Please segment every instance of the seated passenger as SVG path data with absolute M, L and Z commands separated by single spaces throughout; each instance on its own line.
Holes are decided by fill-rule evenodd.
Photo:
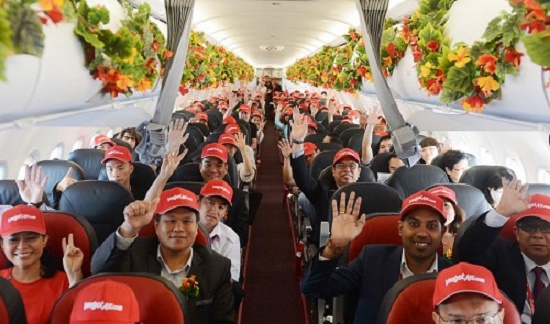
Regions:
M 307 120 L 308 130 L 307 135 L 312 135 L 317 133 L 318 128 L 318 124 L 314 121 L 312 117 L 308 115 L 306 115 Z
M 233 296 L 231 288 L 231 264 L 230 260 L 200 244 L 195 244 L 198 229 L 199 215 L 199 207 L 196 194 L 184 189 L 173 188 L 150 200 L 136 201 L 127 206 L 124 211 L 124 221 L 117 231 L 109 236 L 96 251 L 92 258 L 92 273 L 107 272 L 145 272 L 163 276 L 178 288 L 184 279 L 190 276 L 195 276 L 200 288 L 197 297 L 186 300 L 186 312 L 192 323 L 233 323 Z M 153 220 L 157 237 L 137 237 L 140 230 Z
M 111 280 L 105 280 L 92 283 L 83 288 L 78 293 L 75 298 L 69 321 L 70 324 L 87 324 L 100 323 L 123 324 L 132 324 L 141 323 L 140 318 L 140 310 L 138 301 L 132 289 L 126 284 Z
M 458 183 L 464 172 L 469 166 L 469 157 L 464 153 L 458 150 L 449 150 L 443 154 L 441 158 L 441 163 L 440 167 L 445 171 L 448 177 L 450 182 Z
M 426 137 L 418 144 L 422 147 L 421 155 L 422 157 L 419 163 L 420 164 L 431 164 L 432 160 L 438 155 L 439 155 L 439 150 L 440 144 L 435 138 L 431 137 Z
M 446 231 L 442 239 L 443 249 L 443 255 L 450 259 L 452 255 L 452 250 L 455 238 L 462 224 L 465 220 L 466 216 L 463 209 L 458 205 L 455 193 L 454 191 L 444 186 L 438 186 L 427 191 L 436 195 L 443 200 L 447 214 L 447 220 L 445 224 L 447 230 Z
M 29 323 L 43 324 L 48 323 L 51 311 L 57 298 L 67 289 L 82 279 L 81 269 L 84 257 L 82 251 L 74 246 L 73 235 L 63 238 L 63 249 L 64 253 L 63 262 L 65 273 L 58 270 L 57 260 L 45 249 L 48 237 L 43 214 L 40 210 L 32 206 L 18 205 L 7 210 L 2 214 L 0 222 L 0 242 L 4 254 L 10 263 L 10 268 L 0 270 L 0 276 L 7 279 L 20 293 L 25 309 L 26 318 Z
M 488 203 L 494 208 L 499 202 L 503 194 L 502 178 L 505 178 L 507 182 L 515 178 L 515 173 L 510 169 L 503 167 L 496 167 L 486 179 L 486 182 L 481 184 L 480 190 L 482 191 Z
M 252 182 L 255 176 L 255 161 L 253 157 L 254 155 L 252 148 L 246 144 L 245 135 L 241 133 L 236 133 L 235 135 L 229 134 L 221 134 L 218 140 L 218 143 L 224 146 L 227 150 L 230 155 L 234 157 L 238 150 L 240 151 L 242 156 L 243 162 L 237 164 L 237 171 L 241 182 L 248 183 Z
M 393 144 L 392 139 L 390 135 L 384 135 L 386 136 L 382 136 L 378 144 L 377 145 L 376 154 L 385 153 L 389 153 L 393 152 Z
M 393 152 L 388 161 L 388 167 L 390 174 L 392 174 L 399 168 L 405 166 L 405 164 L 403 160 L 398 157 L 395 153 L 394 154 Z
M 256 124 L 252 122 L 251 121 L 251 108 L 248 104 L 244 104 L 239 107 L 239 118 L 244 121 L 250 125 L 250 128 L 251 146 L 253 150 L 256 150 L 257 146 L 257 134 L 258 130 Z
M 205 113 L 205 112 L 201 112 L 197 114 L 196 113 L 194 120 L 195 122 L 203 124 L 207 126 L 208 126 L 208 122 L 209 118 L 208 114 Z
M 436 255 L 445 229 L 446 213 L 443 202 L 440 198 L 426 191 L 421 191 L 408 197 L 402 204 L 401 219 L 398 223 L 398 230 L 403 242 L 403 246 L 387 245 L 371 245 L 365 246 L 359 256 L 349 264 L 339 266 L 340 258 L 346 247 L 362 230 L 365 220 L 365 215 L 360 215 L 361 197 L 354 201 L 355 193 L 350 194 L 348 201 L 343 193 L 340 202 L 332 200 L 333 219 L 330 237 L 326 246 L 320 249 L 318 255 L 314 256 L 311 265 L 304 278 L 302 289 L 305 295 L 311 299 L 317 298 L 330 299 L 336 296 L 353 292 L 360 292 L 354 323 L 369 324 L 377 324 L 377 316 L 385 293 L 398 281 L 417 274 L 437 272 L 450 266 L 449 261 Z
M 119 136 L 121 140 L 129 144 L 132 148 L 133 150 L 141 142 L 142 138 L 141 134 L 138 133 L 135 128 L 131 127 L 133 128 L 128 128 L 124 129 L 121 131 Z
M 492 272 L 500 288 L 512 301 L 521 314 L 522 323 L 530 323 L 535 310 L 534 305 L 544 287 L 548 285 L 548 280 L 550 268 L 550 197 L 539 194 L 531 196 L 527 193 L 528 185 L 522 185 L 521 181 L 514 179 L 508 183 L 503 177 L 502 181 L 503 193 L 502 198 L 495 208 L 482 215 L 475 223 L 464 232 L 455 250 L 457 255 L 454 259 L 458 261 L 464 261 L 484 266 Z M 510 241 L 498 236 L 502 227 L 513 215 L 515 219 L 514 231 L 517 241 Z
M 108 136 L 104 135 L 97 135 L 92 138 L 90 146 L 92 148 L 101 149 L 106 150 L 112 147 L 116 146 L 116 145 Z
M 503 296 L 496 283 L 493 274 L 485 268 L 471 264 L 465 263 L 460 263 L 441 271 L 437 276 L 433 298 L 434 311 L 431 315 L 435 324 L 452 323 L 481 323 L 504 324 L 504 319 Z

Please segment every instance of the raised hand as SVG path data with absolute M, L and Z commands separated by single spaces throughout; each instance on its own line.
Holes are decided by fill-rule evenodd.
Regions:
M 187 147 L 180 155 L 177 155 L 178 151 L 178 150 L 171 152 L 167 153 L 166 157 L 164 158 L 162 166 L 158 177 L 162 177 L 164 179 L 169 179 L 173 174 L 181 162 L 188 152 L 188 151 Z
M 241 133 L 238 133 L 234 135 L 236 142 L 237 146 L 243 155 L 244 153 L 245 155 L 246 145 L 246 135 L 245 135 Z
M 131 238 L 136 236 L 142 228 L 148 224 L 152 221 L 159 198 L 156 198 L 151 201 L 135 201 L 126 206 L 123 212 L 124 217 L 124 221 L 120 228 L 119 234 L 126 238 Z
M 317 112 L 318 114 L 319 108 L 318 110 L 318 105 L 314 103 L 313 103 L 311 104 L 310 105 L 311 115 L 312 117 L 316 116 Z
M 368 117 L 366 121 L 367 124 L 370 125 L 375 125 L 379 123 L 379 118 L 381 115 L 381 111 L 380 107 L 376 106 L 374 106 L 368 113 Z
M 360 209 L 362 198 L 360 197 L 355 200 L 355 192 L 351 192 L 348 202 L 346 199 L 346 194 L 342 192 L 339 205 L 336 200 L 332 200 L 332 212 L 333 218 L 331 230 L 331 242 L 338 246 L 342 247 L 350 243 L 352 239 L 361 233 L 365 220 L 365 213 L 359 217 Z
M 25 175 L 24 182 L 20 180 L 16 180 L 16 183 L 19 189 L 19 193 L 23 202 L 35 204 L 42 202 L 43 198 L 44 188 L 48 178 L 46 175 L 43 179 L 42 176 L 42 168 L 34 164 L 31 169 L 27 164 L 25 167 Z
M 84 256 L 83 252 L 79 248 L 74 245 L 74 238 L 72 233 L 66 238 L 62 238 L 62 244 L 64 256 L 63 257 L 63 264 L 65 272 L 69 280 L 70 286 L 74 285 L 74 284 L 82 279 L 82 274 L 81 270 L 83 262 Z
M 304 141 L 304 140 L 307 135 L 308 128 L 305 116 L 302 114 L 300 114 L 298 107 L 294 108 L 293 116 L 293 120 L 289 121 L 292 128 L 291 135 L 294 140 L 299 141 Z
M 501 199 L 495 208 L 498 213 L 506 217 L 509 217 L 526 210 L 529 208 L 530 196 L 527 191 L 528 187 L 528 183 L 522 184 L 521 181 L 515 178 L 511 180 L 508 185 L 506 178 L 502 178 L 503 193 Z
M 278 144 L 279 149 L 281 150 L 281 154 L 282 154 L 284 158 L 289 158 L 293 150 L 292 147 L 289 142 L 286 138 L 283 138 Z
M 56 189 L 57 191 L 64 192 L 68 187 L 78 181 L 71 177 L 71 175 L 73 172 L 73 171 L 72 167 L 70 167 L 67 172 L 63 179 L 57 184 Z
M 178 151 L 180 146 L 187 140 L 189 134 L 185 134 L 188 124 L 183 119 L 179 119 L 174 121 L 174 120 L 170 122 L 169 127 L 167 139 L 166 150 L 167 152 L 171 152 Z

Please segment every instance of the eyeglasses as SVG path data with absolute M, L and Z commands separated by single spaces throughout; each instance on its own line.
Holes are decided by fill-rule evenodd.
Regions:
M 496 315 L 500 314 L 500 310 L 493 314 L 486 314 L 474 316 L 473 318 L 468 320 L 463 318 L 456 317 L 447 319 L 444 319 L 438 312 L 438 315 L 442 321 L 446 323 L 459 324 L 466 324 L 470 323 L 479 324 L 493 324 L 496 322 L 495 319 Z
M 136 138 L 132 136 L 128 136 L 126 135 L 121 138 L 128 141 L 132 140 L 130 141 L 135 141 L 136 139 Z
M 550 223 L 545 223 L 547 224 L 518 224 L 518 228 L 524 232 L 532 234 L 536 232 L 540 229 L 541 232 L 545 234 L 550 233 Z
M 349 164 L 347 164 L 337 163 L 335 166 L 336 169 L 340 171 L 348 168 L 353 171 L 357 169 L 358 169 L 359 165 L 355 163 Z

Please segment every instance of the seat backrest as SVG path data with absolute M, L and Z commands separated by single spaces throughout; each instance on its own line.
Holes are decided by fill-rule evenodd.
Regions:
M 99 176 L 101 170 L 103 166 L 101 163 L 105 155 L 105 151 L 100 149 L 86 148 L 88 149 L 79 149 L 69 152 L 67 160 L 72 161 L 81 166 L 84 172 L 84 176 L 85 180 L 97 180 Z
M 359 134 L 355 134 L 357 135 L 354 135 L 350 138 L 346 147 L 351 149 L 357 152 L 360 152 L 362 148 L 362 143 L 363 135 Z
M 319 111 L 315 117 L 316 120 L 320 122 L 321 122 L 326 119 L 328 118 L 328 112 L 326 111 L 321 111 L 320 113 Z
M 165 323 L 184 324 L 184 309 L 185 301 L 183 296 L 175 286 L 166 279 L 152 274 L 142 273 L 106 273 L 93 276 L 82 281 L 68 290 L 58 299 L 53 308 L 50 320 L 50 324 L 68 324 L 77 293 L 90 284 L 106 280 L 111 280 L 123 283 L 129 286 L 133 291 L 139 304 L 140 314 L 140 319 L 142 323 Z
M 130 144 L 126 142 L 121 139 L 116 137 L 112 137 L 111 140 L 112 141 L 117 145 L 119 146 L 123 146 L 127 148 L 130 152 L 133 152 L 134 150 L 130 145 Z
M 330 151 L 334 151 L 336 152 L 344 148 L 341 144 L 337 143 L 319 143 L 318 145 L 317 143 L 317 148 L 322 152 Z
M 188 130 L 190 126 L 191 127 L 198 128 L 201 132 L 204 137 L 207 137 L 210 133 L 210 131 L 207 125 L 200 123 L 190 123 L 188 126 Z
M 223 119 L 223 115 L 220 111 L 216 110 L 207 110 L 206 113 L 209 117 L 209 121 L 208 122 L 210 131 L 214 131 L 215 129 L 221 125 Z
M 317 145 L 323 143 L 323 140 L 326 135 L 324 134 L 317 133 L 315 134 L 311 134 L 306 136 L 304 140 L 305 142 L 309 142 L 313 143 Z
M 435 289 L 436 273 L 417 275 L 399 281 L 386 293 L 382 302 L 378 317 L 377 323 L 382 324 L 399 324 L 403 323 L 418 324 L 433 323 L 432 317 L 433 305 L 433 294 Z M 519 314 L 513 302 L 503 293 L 504 299 L 503 303 L 504 315 L 503 324 L 520 324 L 521 322 Z
M 458 205 L 463 209 L 465 213 L 466 219 L 472 216 L 477 216 L 482 214 L 491 209 L 490 205 L 487 202 L 482 192 L 478 189 L 474 187 L 467 184 L 459 183 L 443 183 L 441 184 L 435 184 L 425 189 L 427 190 L 439 186 L 444 186 L 454 191 L 457 199 Z
M 335 127 L 333 132 L 339 135 L 340 135 L 345 131 L 351 129 L 360 129 L 360 126 L 356 124 L 349 123 L 345 123 L 343 124 L 341 123 Z
M 449 183 L 448 176 L 439 167 L 430 165 L 415 165 L 409 168 L 405 167 L 398 168 L 391 177 L 389 181 L 389 186 L 397 190 L 402 199 L 404 199 L 413 194 L 435 184 L 442 183 Z
M 361 135 L 362 137 L 364 133 L 364 129 L 358 128 L 351 128 L 346 130 L 345 130 L 341 133 L 340 137 L 342 141 L 344 147 L 348 147 L 348 144 L 351 138 L 356 135 Z
M 204 142 L 205 140 L 205 136 L 199 128 L 190 126 L 190 127 L 187 128 L 186 133 L 187 134 L 189 134 L 189 138 L 193 138 L 197 144 L 200 144 Z
M 53 207 L 54 197 L 53 192 L 54 186 L 64 178 L 69 168 L 73 169 L 71 177 L 78 181 L 84 180 L 84 171 L 79 165 L 74 162 L 65 160 L 45 160 L 37 162 L 36 164 L 42 168 L 42 177 L 48 176 L 44 189 L 47 200 L 46 202 L 48 205 Z
M 0 205 L 10 205 L 27 204 L 20 198 L 19 190 L 15 180 L 0 180 Z
M 463 175 L 461 177 L 460 182 L 468 184 L 481 190 L 482 192 L 486 189 L 489 178 L 495 174 L 503 174 L 515 175 L 514 171 L 508 168 L 501 166 L 492 166 L 482 165 L 472 167 L 464 171 Z
M 388 164 L 391 156 L 393 154 L 384 152 L 385 153 L 381 153 L 374 156 L 371 162 L 370 167 L 378 180 L 378 172 L 385 173 L 390 173 Z
M 402 240 L 398 233 L 398 222 L 400 219 L 400 212 L 394 212 L 392 213 L 382 213 L 372 214 L 366 217 L 365 223 L 360 234 L 351 241 L 349 249 L 348 258 L 349 262 L 353 261 L 360 253 L 364 246 L 375 244 L 385 244 L 402 245 Z
M 123 212 L 124 208 L 129 204 L 134 201 L 132 194 L 118 183 L 110 181 L 80 181 L 68 187 L 62 194 L 59 205 L 59 210 L 83 217 L 91 224 L 95 231 L 98 239 L 98 244 L 100 244 L 123 223 L 124 219 Z
M 333 133 L 336 127 L 341 124 L 341 119 L 332 119 L 334 120 L 327 125 L 327 130 L 330 132 L 328 133 Z
M 146 189 L 145 191 L 149 189 L 155 180 L 156 178 L 156 174 L 150 166 L 137 162 L 133 162 L 132 164 L 134 168 L 130 178 L 130 183 L 132 187 L 137 187 Z M 105 169 L 103 167 L 97 180 L 105 181 L 109 180 Z
M 311 164 L 310 173 L 315 179 L 318 179 L 322 171 L 327 167 L 332 166 L 332 164 L 334 157 L 336 153 L 335 151 L 325 151 L 327 152 L 322 152 L 317 155 L 313 160 Z
M 21 324 L 27 323 L 24 305 L 20 294 L 18 290 L 6 279 L 0 277 L 0 323 Z

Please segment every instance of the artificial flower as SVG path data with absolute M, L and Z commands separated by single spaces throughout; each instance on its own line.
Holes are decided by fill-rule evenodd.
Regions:
M 482 54 L 475 63 L 478 66 L 482 66 L 483 70 L 491 75 L 495 73 L 497 69 L 496 63 L 499 59 L 493 55 L 489 54 Z
M 514 64 L 515 68 L 518 69 L 521 62 L 521 58 L 524 54 L 516 51 L 515 47 L 511 46 L 511 47 L 506 48 L 504 57 L 506 62 L 509 63 Z
M 427 46 L 430 50 L 433 53 L 437 51 L 439 47 L 439 42 L 435 41 L 430 41 L 426 43 Z
M 483 99 L 476 95 L 475 95 L 473 96 L 472 96 L 462 100 L 462 105 L 465 110 L 471 112 L 481 112 L 483 111 L 485 106 L 485 101 L 484 103 Z
M 448 55 L 448 57 L 449 61 L 454 62 L 455 67 L 461 68 L 471 61 L 471 58 L 467 55 L 469 55 L 469 51 L 465 46 L 461 46 L 456 53 L 451 51 Z
M 426 63 L 426 64 L 420 67 L 421 72 L 421 76 L 425 78 L 429 76 L 431 74 L 431 70 L 434 68 L 436 68 L 429 62 Z
M 485 97 L 491 97 L 494 91 L 498 90 L 500 88 L 500 84 L 491 76 L 486 76 L 488 77 L 481 77 L 474 80 L 475 84 L 480 87 L 481 91 L 484 93 Z
M 193 275 L 191 276 L 182 280 L 182 284 L 179 288 L 180 292 L 181 291 L 185 298 L 187 300 L 198 297 L 199 293 L 199 283 L 196 279 L 196 276 Z
M 152 85 L 151 80 L 148 78 L 143 78 L 137 82 L 134 87 L 135 89 L 135 90 L 139 91 L 144 92 L 150 89 L 151 89 Z

